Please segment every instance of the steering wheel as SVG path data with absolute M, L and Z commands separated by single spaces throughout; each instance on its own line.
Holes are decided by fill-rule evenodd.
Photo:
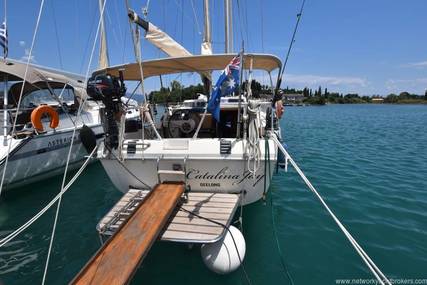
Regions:
M 169 137 L 174 138 L 188 138 L 193 136 L 200 122 L 200 118 L 198 114 L 189 110 L 176 110 L 169 119 L 168 124 L 168 131 Z

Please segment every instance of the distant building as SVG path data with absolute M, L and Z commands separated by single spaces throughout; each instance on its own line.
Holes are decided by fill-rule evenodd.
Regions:
M 384 102 L 384 98 L 378 97 L 374 98 L 371 99 L 372 103 L 383 103 Z
M 303 94 L 298 94 L 294 93 L 296 94 L 284 94 L 282 98 L 285 104 L 298 104 L 302 103 L 304 98 Z

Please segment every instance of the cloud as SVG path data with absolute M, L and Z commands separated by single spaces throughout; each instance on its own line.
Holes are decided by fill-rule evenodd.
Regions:
M 418 61 L 420 62 L 409 63 L 403 66 L 406 67 L 411 67 L 422 68 L 427 67 L 427 61 Z
M 21 47 L 25 47 L 26 43 L 26 42 L 22 40 L 20 41 L 19 42 L 19 46 Z
M 422 90 L 426 90 L 427 86 L 427 77 L 424 78 L 404 79 L 388 79 L 385 84 L 386 88 L 390 91 L 398 92 L 403 91 L 407 91 L 413 93 L 421 93 L 425 92 Z
M 34 54 L 31 55 L 31 57 L 29 57 L 30 55 L 30 51 L 29 49 L 25 49 L 24 52 L 24 56 L 21 57 L 21 60 L 24 61 L 28 61 L 28 58 L 31 63 L 36 63 L 37 61 L 36 62 Z
M 286 74 L 284 76 L 284 82 L 294 84 L 300 84 L 308 86 L 326 85 L 333 86 L 354 86 L 365 87 L 368 83 L 366 79 L 358 77 L 333 76 L 328 76 L 312 75 L 308 74 L 304 75 Z

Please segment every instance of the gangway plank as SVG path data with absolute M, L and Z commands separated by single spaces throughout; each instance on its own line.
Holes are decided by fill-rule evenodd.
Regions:
M 163 183 L 158 185 L 151 191 L 147 195 L 132 214 L 120 227 L 112 237 L 105 243 L 71 282 L 70 284 L 127 284 L 155 241 L 162 232 L 162 230 L 176 207 L 184 191 L 184 184 L 180 183 Z

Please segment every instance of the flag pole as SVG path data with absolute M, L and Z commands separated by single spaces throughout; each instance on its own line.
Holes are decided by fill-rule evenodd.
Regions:
M 3 142 L 3 146 L 7 146 L 8 142 L 7 141 L 7 137 L 8 129 L 7 131 L 8 119 L 8 78 L 7 73 L 5 73 L 4 78 L 3 102 L 3 137 L 4 135 Z M 5 37 L 6 35 L 5 41 L 6 45 L 7 37 L 7 0 L 4 0 L 4 13 L 5 33 Z M 6 61 L 7 54 L 6 50 L 8 49 L 6 48 L 5 47 L 4 54 L 4 60 Z

